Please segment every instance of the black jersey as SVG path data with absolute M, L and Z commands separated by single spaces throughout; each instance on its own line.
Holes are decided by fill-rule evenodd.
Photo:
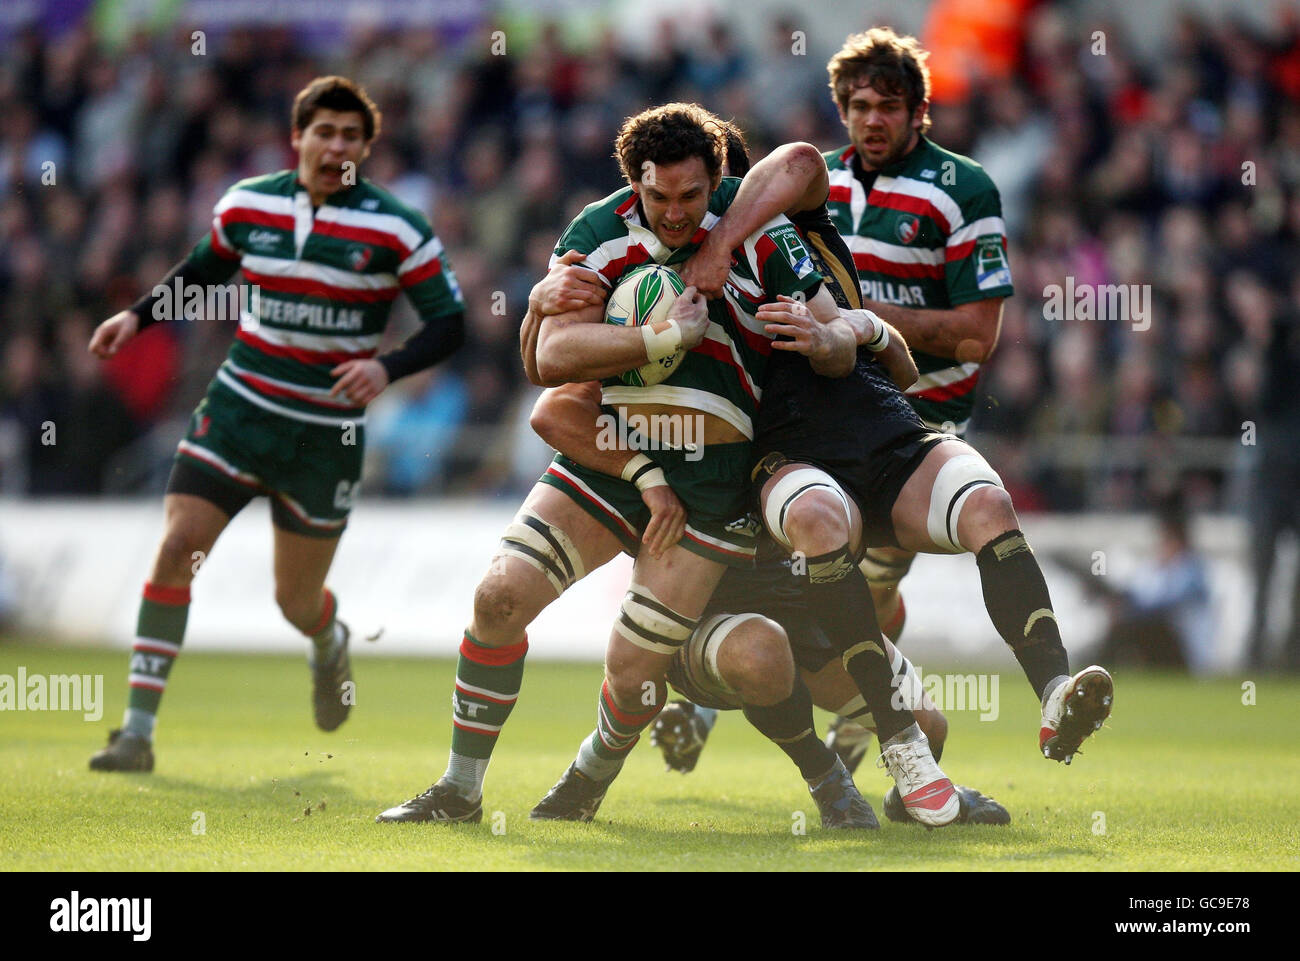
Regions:
M 819 465 L 836 474 L 856 474 L 862 463 L 905 435 L 927 429 L 872 352 L 860 347 L 854 371 L 843 379 L 816 375 L 805 356 L 790 351 L 773 351 L 768 363 L 761 403 L 755 425 L 755 449 L 759 456 L 776 450 L 791 460 Z M 862 307 L 851 253 L 831 221 L 826 204 L 791 218 L 805 239 L 816 267 L 839 306 L 852 309 Z M 865 492 L 855 491 L 860 500 Z

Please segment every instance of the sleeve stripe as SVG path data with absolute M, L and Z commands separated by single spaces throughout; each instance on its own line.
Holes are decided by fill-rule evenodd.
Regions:
M 238 260 L 240 255 L 225 235 L 218 218 L 214 218 L 213 226 L 211 230 L 210 241 L 214 253 L 225 259 L 232 260 Z
M 399 280 L 403 288 L 410 288 L 432 277 L 440 275 L 442 271 L 442 263 L 440 259 L 435 257 L 422 266 L 408 272 L 399 275 Z
M 406 278 L 402 275 L 424 267 L 431 261 L 438 261 L 445 249 L 437 237 L 433 236 L 404 258 L 396 271 L 405 284 Z
M 1005 223 L 1001 217 L 992 216 L 979 219 L 962 227 L 954 232 L 948 237 L 947 244 L 950 248 L 955 245 L 972 241 L 980 236 L 996 234 L 1005 237 L 1006 231 Z M 952 259 L 951 254 L 948 259 Z

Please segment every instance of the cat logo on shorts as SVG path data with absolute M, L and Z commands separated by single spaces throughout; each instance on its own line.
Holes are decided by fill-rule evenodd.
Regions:
M 899 221 L 896 227 L 896 233 L 900 241 L 905 244 L 910 243 L 918 234 L 920 225 L 919 218 L 914 215 L 904 215 Z
M 749 536 L 757 536 L 762 528 L 761 523 L 756 514 L 750 512 L 740 518 L 725 525 L 724 529 L 729 533 L 737 533 Z

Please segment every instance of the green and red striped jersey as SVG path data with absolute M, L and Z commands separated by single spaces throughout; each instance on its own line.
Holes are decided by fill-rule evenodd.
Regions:
M 220 383 L 254 404 L 294 420 L 330 424 L 360 420 L 365 410 L 328 393 L 335 380 L 329 371 L 344 361 L 375 356 L 395 298 L 404 291 L 425 323 L 438 323 L 465 310 L 461 293 L 442 246 L 425 217 L 364 178 L 332 195 L 315 211 L 294 170 L 287 170 L 238 182 L 215 204 L 212 230 L 195 246 L 185 265 L 197 277 L 230 276 L 239 268 L 257 295 L 243 298 L 237 337 L 216 376 Z
M 721 299 L 709 301 L 710 325 L 703 341 L 688 353 L 666 382 L 650 387 L 630 387 L 615 378 L 603 382 L 602 401 L 609 404 L 651 403 L 674 405 L 703 411 L 721 417 L 750 439 L 754 438 L 753 421 L 760 401 L 771 339 L 755 316 L 760 304 L 776 301 L 778 295 L 806 294 L 822 281 L 797 229 L 785 216 L 779 216 L 748 237 L 733 254 L 733 264 Z M 588 255 L 581 265 L 596 271 L 612 289 L 626 272 L 648 261 L 673 266 L 685 262 L 699 247 L 735 197 L 741 181 L 725 177 L 710 197 L 707 215 L 690 242 L 675 250 L 664 246 L 642 219 L 637 196 L 630 186 L 586 207 L 559 239 L 552 262 L 571 249 Z
M 1006 249 L 1006 232 L 998 190 L 981 166 L 969 158 L 947 151 L 923 137 L 903 159 L 871 176 L 860 177 L 853 146 L 825 152 L 830 181 L 829 207 L 833 221 L 853 252 L 863 299 L 914 308 L 945 309 L 984 299 L 1009 297 L 1014 293 Z M 918 415 L 936 429 L 946 422 L 963 432 L 970 418 L 980 365 L 912 350 L 921 377 L 906 393 Z

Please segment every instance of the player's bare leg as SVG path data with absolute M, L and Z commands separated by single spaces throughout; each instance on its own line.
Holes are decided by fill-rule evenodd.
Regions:
M 209 500 L 190 494 L 167 494 L 164 499 L 164 532 L 142 598 L 129 670 L 128 704 L 120 731 L 111 732 L 109 745 L 90 759 L 91 769 L 110 771 L 149 771 L 154 766 L 151 745 L 159 705 L 173 664 L 183 642 L 192 581 L 231 517 Z
M 377 816 L 379 822 L 429 821 L 448 822 L 481 820 L 482 785 L 494 746 L 520 692 L 529 624 L 570 585 L 617 555 L 621 549 L 618 539 L 568 497 L 551 487 L 539 483 L 533 488 L 501 542 L 474 594 L 472 616 L 460 648 L 453 702 L 452 744 L 447 768 L 441 779 L 420 795 Z
M 1068 660 L 1046 584 L 1034 554 L 1020 529 L 1011 500 L 997 475 L 974 449 L 959 440 L 948 440 L 934 446 L 902 488 L 891 514 L 899 545 L 908 550 L 947 553 L 974 552 L 979 567 L 985 603 L 992 622 L 1021 665 L 1043 707 L 1039 749 L 1051 759 L 1069 762 L 1082 740 L 1099 728 L 1109 714 L 1114 691 L 1109 674 L 1097 665 L 1070 676 Z
M 853 550 L 861 535 L 861 516 L 855 502 L 845 495 L 834 478 L 820 469 L 799 463 L 769 464 L 770 476 L 762 486 L 762 511 L 768 531 L 778 542 L 805 556 L 809 578 L 808 601 L 865 701 L 881 707 L 876 714 L 884 760 L 901 789 L 910 812 L 932 827 L 952 822 L 959 815 L 959 803 L 951 782 L 934 761 L 924 736 L 907 706 L 894 698 L 894 675 L 884 651 L 868 586 L 856 565 Z
M 275 600 L 285 619 L 311 641 L 310 659 L 313 681 L 312 701 L 315 724 L 324 731 L 334 731 L 345 721 L 355 700 L 348 647 L 350 630 L 337 616 L 337 599 L 324 585 L 341 537 L 314 537 L 273 526 Z
M 690 638 L 724 570 L 723 565 L 675 545 L 657 559 L 642 551 L 635 564 L 632 581 L 607 648 L 604 682 L 599 697 L 596 729 L 583 743 L 574 764 L 529 815 L 534 819 L 590 821 L 641 733 L 654 720 L 667 700 L 666 674 L 675 652 Z

